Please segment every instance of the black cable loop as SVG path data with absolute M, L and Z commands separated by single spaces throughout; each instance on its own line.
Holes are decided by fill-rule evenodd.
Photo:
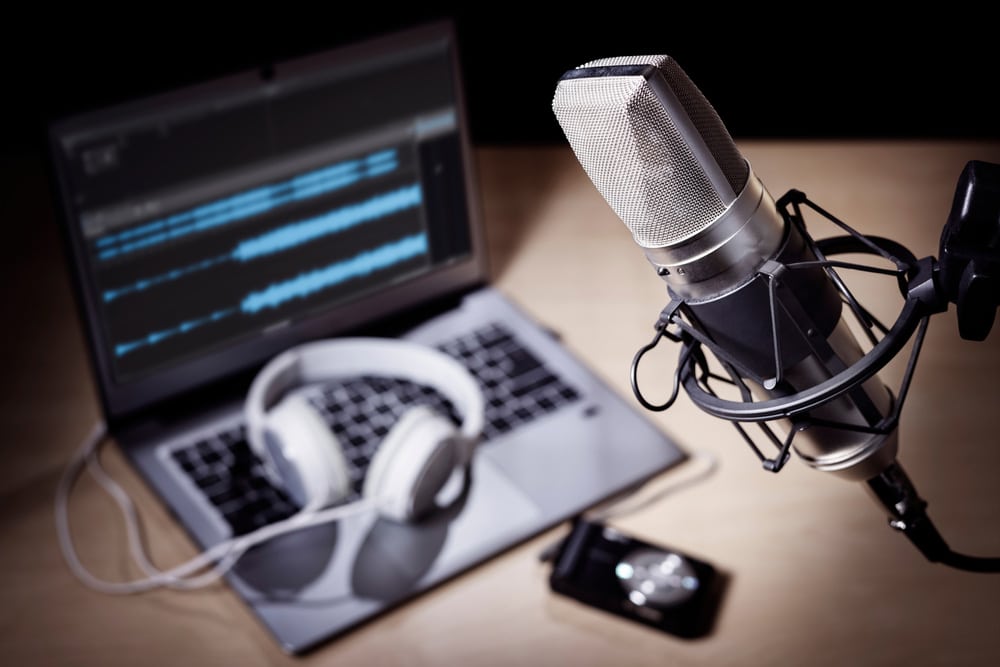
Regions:
M 643 407 L 654 412 L 661 412 L 666 410 L 674 404 L 679 395 L 680 387 L 680 374 L 675 372 L 671 394 L 667 401 L 658 405 L 650 403 L 643 395 L 638 384 L 638 366 L 643 356 L 656 347 L 661 339 L 665 336 L 671 339 L 682 340 L 678 337 L 674 336 L 667 331 L 667 322 L 660 321 L 656 328 L 656 334 L 650 343 L 643 346 L 634 356 L 630 370 L 630 382 L 633 393 Z M 693 350 L 686 344 L 682 349 L 679 365 L 686 365 Z

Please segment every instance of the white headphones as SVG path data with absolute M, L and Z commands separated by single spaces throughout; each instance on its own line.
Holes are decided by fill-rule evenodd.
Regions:
M 254 378 L 244 406 L 248 444 L 263 462 L 266 473 L 306 511 L 315 511 L 343 500 L 351 490 L 346 462 L 341 446 L 323 417 L 301 394 L 287 393 L 296 387 L 343 377 L 375 375 L 405 379 L 434 389 L 450 401 L 463 420 L 459 428 L 448 418 L 423 405 L 409 408 L 379 444 L 368 467 L 362 489 L 363 500 L 375 500 L 382 516 L 400 522 L 416 520 L 434 508 L 439 492 L 456 471 L 466 471 L 484 424 L 484 400 L 477 382 L 460 362 L 430 347 L 394 339 L 370 338 L 344 338 L 308 343 L 290 349 L 271 360 Z

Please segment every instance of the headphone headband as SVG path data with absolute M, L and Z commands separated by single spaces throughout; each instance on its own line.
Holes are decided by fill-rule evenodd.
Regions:
M 478 384 L 465 367 L 448 355 L 428 346 L 396 339 L 365 337 L 332 339 L 307 343 L 291 348 L 272 359 L 256 376 L 245 400 L 245 414 L 248 441 L 258 452 L 263 449 L 265 414 L 288 391 L 298 386 L 331 380 L 340 377 L 353 377 L 370 374 L 401 378 L 433 388 L 449 399 L 462 418 L 460 429 L 462 464 L 468 463 L 484 424 L 484 400 Z

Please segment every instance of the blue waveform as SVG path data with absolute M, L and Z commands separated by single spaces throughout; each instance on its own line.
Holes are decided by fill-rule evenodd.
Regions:
M 365 178 L 372 178 L 392 171 L 398 167 L 396 149 L 387 149 L 369 155 L 362 159 L 343 162 L 302 174 L 286 181 L 256 188 L 120 232 L 102 237 L 97 241 L 98 259 L 102 261 L 187 235 L 224 225 L 256 215 L 293 201 L 299 201 L 351 185 Z
M 304 298 L 314 293 L 354 278 L 361 277 L 422 254 L 426 254 L 428 250 L 427 234 L 422 232 L 359 254 L 350 259 L 332 264 L 326 267 L 301 274 L 292 279 L 271 285 L 262 291 L 254 292 L 246 296 L 241 303 L 240 308 L 244 313 L 255 313 L 266 308 L 273 308 L 293 299 Z
M 315 218 L 287 225 L 249 240 L 241 242 L 232 253 L 232 258 L 245 262 L 261 256 L 272 254 L 310 241 L 322 236 L 343 231 L 362 223 L 374 220 L 399 211 L 419 205 L 422 198 L 420 184 L 414 184 L 394 191 L 374 197 L 362 202 L 346 206 Z
M 351 204 L 312 218 L 287 224 L 253 238 L 240 242 L 230 253 L 207 259 L 157 275 L 141 279 L 123 287 L 105 290 L 102 295 L 105 302 L 195 273 L 227 261 L 245 262 L 293 248 L 324 236 L 341 232 L 362 224 L 420 205 L 422 198 L 422 191 L 419 184 L 411 184 L 355 204 Z
M 152 346 L 166 339 L 183 334 L 240 313 L 252 315 L 269 308 L 275 308 L 291 300 L 300 299 L 350 280 L 366 276 L 428 252 L 428 241 L 426 233 L 420 232 L 360 253 L 352 257 L 271 285 L 262 290 L 246 294 L 239 306 L 217 310 L 206 316 L 185 321 L 174 327 L 153 332 L 141 338 L 115 345 L 114 354 L 119 357 L 142 347 Z
M 161 274 L 138 280 L 131 284 L 120 288 L 105 290 L 102 295 L 104 302 L 110 302 L 122 296 L 147 289 L 156 285 L 178 279 L 184 276 L 210 267 L 221 263 L 227 260 L 226 256 L 213 257 L 184 267 L 177 268 Z
M 115 354 L 120 357 L 138 348 L 155 345 L 163 340 L 179 334 L 186 333 L 210 323 L 219 321 L 236 313 L 237 308 L 230 308 L 215 311 L 203 317 L 185 321 L 175 327 L 150 333 L 142 338 L 115 345 Z

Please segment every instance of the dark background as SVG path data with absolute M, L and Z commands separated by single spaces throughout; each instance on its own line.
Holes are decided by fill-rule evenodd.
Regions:
M 275 4 L 253 9 L 247 3 L 216 17 L 155 5 L 143 5 L 139 16 L 127 12 L 67 15 L 64 10 L 36 10 L 35 16 L 8 21 L 4 61 L 8 76 L 3 92 L 7 151 L 41 150 L 45 122 L 74 112 L 317 51 L 374 34 L 445 16 L 455 18 L 463 52 L 474 141 L 479 144 L 556 143 L 564 140 L 549 108 L 556 81 L 565 70 L 598 57 L 659 53 L 673 56 L 712 102 L 734 137 L 997 138 L 1000 107 L 995 99 L 1000 57 L 990 18 L 941 6 L 936 13 L 878 14 L 863 6 L 811 4 L 793 13 L 755 6 L 740 10 L 711 6 L 597 4 L 592 7 L 480 3 L 457 6 L 429 3 L 396 10 L 378 1 L 365 6 Z

